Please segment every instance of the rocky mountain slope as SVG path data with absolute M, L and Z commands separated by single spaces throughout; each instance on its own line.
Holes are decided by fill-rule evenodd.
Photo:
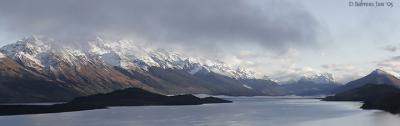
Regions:
M 1 75 L 0 84 L 0 101 L 5 102 L 15 102 L 24 101 L 28 102 L 41 101 L 53 101 L 56 99 L 64 100 L 68 99 L 72 97 L 78 96 L 76 91 L 65 88 L 64 89 L 65 83 L 59 82 L 49 79 L 45 76 L 37 73 L 31 70 L 27 69 L 11 59 L 1 54 L 0 55 L 0 77 Z

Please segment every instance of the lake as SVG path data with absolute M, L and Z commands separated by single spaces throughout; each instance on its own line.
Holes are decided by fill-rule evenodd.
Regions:
M 46 114 L 7 116 L 0 116 L 0 125 L 9 126 L 322 126 L 398 126 L 400 123 L 400 116 L 394 115 L 384 112 L 376 110 L 363 110 L 359 109 L 361 103 L 353 102 L 330 102 L 320 101 L 316 99 L 298 99 L 282 98 L 260 97 L 223 97 L 235 102 L 233 103 L 215 104 L 184 106 L 150 106 L 128 107 L 113 107 L 108 109 Z

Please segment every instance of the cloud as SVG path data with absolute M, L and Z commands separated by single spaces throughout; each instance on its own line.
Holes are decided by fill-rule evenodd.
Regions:
M 240 50 L 238 56 L 238 58 L 243 58 L 244 59 L 258 57 L 259 55 L 259 54 L 253 51 L 245 50 Z
M 325 64 L 321 66 L 323 71 L 329 72 L 335 75 L 336 82 L 337 81 L 341 83 L 346 83 L 350 81 L 354 80 L 366 75 L 369 71 L 366 71 L 366 70 L 351 64 Z
M 318 70 L 310 67 L 287 67 L 289 68 L 285 68 L 274 71 L 271 72 L 273 73 L 269 75 L 269 77 L 275 80 L 279 80 L 282 83 L 284 83 L 288 81 L 297 80 L 301 78 L 301 77 L 315 75 L 319 73 L 321 73 L 322 72 Z
M 250 44 L 261 46 L 266 49 L 275 50 L 285 50 L 291 47 L 299 47 L 316 45 L 316 39 L 318 32 L 319 25 L 313 16 L 295 2 L 290 3 L 285 1 L 277 0 L 268 1 L 256 0 L 210 0 L 206 1 L 194 0 L 170 0 L 166 1 L 152 0 L 69 0 L 64 1 L 44 0 L 12 0 L 12 1 L 0 1 L 0 25 L 4 26 L 6 31 L 22 35 L 29 34 L 37 34 L 44 35 L 63 40 L 74 41 L 90 37 L 97 34 L 102 34 L 115 37 L 138 37 L 153 42 L 158 42 L 165 45 L 174 44 L 204 50 L 212 50 L 212 48 L 223 48 L 224 46 Z
M 378 67 L 391 68 L 400 68 L 400 56 L 396 56 L 394 57 L 393 57 L 389 59 L 387 59 L 377 64 Z
M 392 57 L 388 59 L 382 61 L 377 64 L 377 66 L 378 68 L 390 73 L 398 77 L 400 77 L 400 56 L 394 56 L 396 57 Z
M 171 47 L 176 50 L 180 50 L 190 56 L 197 56 L 220 60 L 232 66 L 243 66 L 256 71 L 268 72 L 281 67 L 285 69 L 290 68 L 285 76 L 298 75 L 305 71 L 293 67 L 301 58 L 301 49 L 320 46 L 318 41 L 322 28 L 314 16 L 298 2 L 286 0 L 171 0 L 67 0 L 60 1 L 48 0 L 11 0 L 9 1 L 0 1 L 0 33 L 5 32 L 23 36 L 31 34 L 36 34 L 50 37 L 62 42 L 82 45 L 81 43 L 99 34 L 105 38 L 126 38 L 136 40 L 151 45 L 157 45 L 166 48 Z
M 392 45 L 388 45 L 382 48 L 382 49 L 389 52 L 397 52 L 395 51 L 399 50 L 399 46 Z
M 354 65 L 348 64 L 326 64 L 322 65 L 322 68 L 327 69 L 334 71 L 340 71 L 338 72 L 347 71 L 353 71 L 357 69 Z
M 283 67 L 292 67 L 301 60 L 301 51 L 297 49 L 293 48 L 289 48 L 286 52 L 283 52 L 276 55 L 272 56 L 270 61 L 268 61 L 272 64 L 277 64 Z

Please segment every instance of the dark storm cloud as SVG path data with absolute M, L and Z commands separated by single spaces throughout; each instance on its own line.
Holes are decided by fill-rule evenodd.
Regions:
M 22 34 L 39 34 L 62 39 L 73 39 L 91 36 L 100 33 L 116 36 L 139 36 L 152 41 L 185 45 L 203 46 L 206 47 L 211 45 L 248 44 L 260 45 L 272 49 L 283 49 L 293 46 L 314 45 L 317 34 L 318 24 L 312 16 L 301 7 L 294 4 L 285 2 L 281 0 L 258 1 L 240 0 L 128 0 L 22 0 L 0 1 L 0 25 L 4 25 L 6 31 Z

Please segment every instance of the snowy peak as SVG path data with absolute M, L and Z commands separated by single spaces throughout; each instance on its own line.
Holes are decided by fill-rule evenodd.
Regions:
M 7 57 L 2 53 L 0 53 L 0 59 Z
M 383 76 L 387 75 L 394 76 L 390 74 L 385 71 L 384 71 L 380 69 L 377 69 L 373 71 L 368 75 L 374 75 Z
M 15 57 L 17 53 L 18 54 L 25 53 L 29 55 L 35 55 L 41 52 L 44 52 L 49 50 L 50 49 L 49 45 L 45 44 L 46 43 L 39 38 L 40 37 L 34 36 L 30 36 L 18 41 L 15 43 L 7 45 L 1 48 L 2 52 L 9 56 Z
M 58 46 L 56 42 L 50 39 L 42 37 L 34 36 L 30 36 L 18 41 L 15 43 L 4 46 L 0 48 L 0 52 L 1 52 L 19 63 L 25 66 L 39 70 L 52 67 L 61 63 L 66 63 L 71 65 L 76 66 L 83 63 L 83 64 L 88 63 L 88 57 L 86 57 L 86 54 L 79 50 L 70 47 L 66 47 Z
M 309 81 L 313 82 L 317 84 L 321 84 L 334 83 L 335 81 L 333 75 L 329 73 L 323 73 L 321 74 L 316 74 L 309 76 L 304 76 L 298 81 Z

